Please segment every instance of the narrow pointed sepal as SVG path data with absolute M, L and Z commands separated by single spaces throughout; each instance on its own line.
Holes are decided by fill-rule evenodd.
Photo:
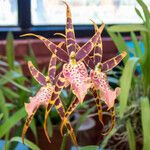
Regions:
M 72 140 L 72 141 L 74 144 L 77 150 L 78 150 L 78 143 L 76 137 L 76 136 L 72 127 L 70 123 L 68 122 L 64 123 L 66 124 L 66 128 L 68 129 L 68 133 L 70 136 Z
M 67 110 L 63 119 L 61 123 L 60 130 L 61 134 L 63 134 L 63 130 L 65 125 L 68 120 L 68 119 L 71 114 L 76 108 L 78 106 L 79 102 L 78 98 L 75 98 L 72 102 Z
M 28 61 L 28 67 L 32 76 L 33 76 L 36 81 L 42 85 L 46 85 L 47 81 L 46 83 L 46 77 L 39 71 L 35 68 L 31 61 Z
M 117 66 L 127 54 L 124 50 L 122 53 L 106 61 L 102 64 L 102 72 L 107 72 Z
M 95 67 L 95 65 L 93 59 L 88 56 L 85 58 L 84 57 L 84 62 L 87 67 L 87 68 L 94 69 Z
M 81 49 L 77 51 L 76 58 L 77 61 L 81 61 L 86 57 L 89 55 L 89 54 L 93 49 L 97 42 L 100 37 L 101 34 L 103 30 L 105 25 L 103 23 L 101 26 L 91 39 L 80 48 Z
M 64 2 L 67 8 L 67 13 L 66 14 L 67 18 L 66 23 L 66 45 L 69 56 L 73 50 L 75 53 L 76 49 L 76 44 L 75 37 L 74 28 L 72 22 L 72 18 L 71 11 L 69 5 L 65 2 Z
M 24 144 L 24 139 L 27 131 L 31 123 L 36 112 L 38 108 L 37 106 L 33 111 L 29 113 L 23 128 L 22 135 L 22 141 Z M 29 107 L 27 105 L 26 105 L 26 107 Z M 30 115 L 29 116 L 29 114 L 30 114 Z M 26 109 L 27 109 L 27 108 L 26 108 Z
M 98 112 L 98 116 L 99 120 L 103 127 L 104 127 L 103 118 L 102 110 L 103 112 L 102 107 L 101 100 L 97 90 L 95 89 L 93 89 L 93 95 L 95 99 L 96 105 Z
M 49 113 L 45 112 L 44 125 L 43 124 L 44 128 L 44 132 L 49 143 L 51 143 L 49 135 L 48 136 L 47 123 L 48 115 Z M 50 111 L 52 108 L 54 104 L 52 103 L 54 102 L 50 102 L 48 103 L 49 111 L 50 113 Z
M 55 83 L 55 86 L 52 94 L 48 102 L 48 104 L 46 108 L 45 116 L 44 121 L 44 129 L 46 136 L 48 140 L 49 141 L 50 141 L 49 138 L 48 134 L 46 133 L 48 133 L 47 130 L 47 122 L 48 116 L 52 107 L 55 103 L 57 99 L 58 99 L 61 92 L 61 91 L 65 85 L 65 80 L 62 72 L 58 75 L 57 80 Z
M 72 140 L 72 142 L 76 145 L 74 146 L 78 146 L 75 134 L 73 129 L 69 121 L 67 120 L 69 119 L 65 119 L 65 111 L 62 103 L 60 99 L 58 98 L 55 102 L 55 106 L 58 113 L 62 121 L 64 121 L 64 125 L 66 126 L 68 133 L 70 136 Z M 63 132 L 60 128 L 61 134 L 63 137 Z
M 102 42 L 101 35 L 100 37 L 94 48 L 94 61 L 95 65 L 100 62 L 102 61 L 102 56 L 103 52 L 102 47 Z
M 55 78 L 56 70 L 56 63 L 57 59 L 55 54 L 52 54 L 49 65 L 48 71 L 48 75 L 50 79 L 50 80 L 52 84 Z
M 115 115 L 115 110 L 113 106 L 111 113 L 111 125 L 109 129 L 107 129 L 109 130 L 104 133 L 102 133 L 102 135 L 106 135 L 110 133 L 114 127 L 115 125 L 116 120 Z
M 94 48 L 94 63 L 95 65 L 100 62 L 102 61 L 103 48 L 102 43 L 102 39 L 100 34 L 100 37 L 97 42 Z M 92 21 L 94 26 L 95 32 L 97 32 L 98 28 L 97 24 L 93 21 L 91 20 Z
M 21 37 L 29 36 L 33 36 L 38 38 L 39 39 L 44 42 L 45 46 L 54 54 L 55 54 L 60 61 L 64 62 L 68 62 L 69 58 L 68 54 L 65 52 L 67 51 L 65 51 L 52 42 L 46 38 L 42 36 L 31 33 L 29 33 L 27 34 L 21 35 Z

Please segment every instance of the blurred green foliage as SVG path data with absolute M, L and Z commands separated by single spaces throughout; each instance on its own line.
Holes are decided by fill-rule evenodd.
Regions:
M 135 10 L 139 16 L 143 21 L 143 25 L 114 25 L 106 28 L 109 34 L 120 52 L 125 49 L 128 55 L 124 61 L 124 67 L 120 81 L 121 93 L 119 97 L 119 103 L 116 109 L 118 116 L 116 128 L 121 125 L 124 127 L 120 130 L 124 135 L 128 135 L 124 137 L 124 140 L 121 137 L 120 141 L 122 140 L 125 141 L 125 137 L 128 139 L 129 147 L 132 150 L 136 150 L 138 145 L 138 141 L 143 142 L 143 150 L 148 150 L 150 147 L 148 141 L 150 141 L 150 136 L 147 134 L 150 133 L 150 117 L 148 117 L 150 113 L 150 76 L 149 78 L 150 72 L 150 16 L 150 12 L 147 7 L 145 3 L 141 0 L 137 0 L 142 9 L 142 11 L 136 8 Z M 130 33 L 130 38 L 134 45 L 133 49 L 130 48 L 121 33 Z M 144 52 L 141 47 L 139 43 L 143 43 L 144 47 Z M 140 38 L 136 36 L 137 30 L 140 34 Z M 113 134 L 110 136 L 114 136 L 117 131 Z M 143 141 L 140 141 L 142 137 Z

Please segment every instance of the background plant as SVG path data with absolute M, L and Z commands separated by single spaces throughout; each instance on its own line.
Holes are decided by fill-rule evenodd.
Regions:
M 31 94 L 34 94 L 38 87 L 34 84 L 34 81 L 32 81 L 32 86 L 27 88 L 27 84 L 29 84 L 29 80 L 25 77 L 24 76 L 22 71 L 21 64 L 15 60 L 14 48 L 13 39 L 13 35 L 10 33 L 8 33 L 6 41 L 6 57 L 2 56 L 1 55 L 0 64 L 0 112 L 1 116 L 0 121 L 0 138 L 4 138 L 5 136 L 5 140 L 6 144 L 4 149 L 9 149 L 9 143 L 14 141 L 16 140 L 11 139 L 13 135 L 14 138 L 21 135 L 22 129 L 23 124 L 22 119 L 24 119 L 26 115 L 26 113 L 24 109 L 24 102 L 26 102 Z M 36 131 L 35 121 L 33 121 L 31 128 L 35 136 L 35 138 L 37 134 Z M 11 147 L 15 147 L 16 143 L 11 145 Z M 33 56 L 31 56 L 27 58 L 33 58 Z M 32 142 L 29 142 L 29 146 L 30 144 Z M 31 146 L 32 148 L 32 143 Z
M 142 13 L 139 9 L 135 8 L 136 12 L 143 21 L 143 25 L 116 25 L 106 28 L 109 34 L 116 45 L 119 51 L 126 50 L 129 56 L 123 60 L 125 66 L 122 72 L 122 77 L 121 75 L 120 81 L 121 93 L 119 99 L 119 105 L 115 108 L 118 113 L 117 125 L 112 132 L 108 135 L 104 141 L 101 146 L 104 147 L 108 144 L 107 143 L 112 135 L 114 136 L 121 132 L 123 136 L 119 140 L 121 141 L 120 144 L 128 142 L 131 150 L 135 150 L 138 148 L 137 145 L 138 141 L 143 146 L 143 150 L 150 149 L 148 141 L 150 141 L 150 137 L 148 133 L 150 133 L 150 128 L 149 126 L 150 122 L 150 118 L 147 117 L 148 114 L 150 114 L 150 77 L 149 79 L 150 71 L 150 32 L 150 13 L 145 3 L 141 0 L 137 0 L 142 9 Z M 123 37 L 121 33 L 130 33 L 130 36 L 132 43 L 127 42 Z M 137 32 L 140 33 L 140 36 L 137 36 Z M 133 43 L 132 47 L 129 45 Z

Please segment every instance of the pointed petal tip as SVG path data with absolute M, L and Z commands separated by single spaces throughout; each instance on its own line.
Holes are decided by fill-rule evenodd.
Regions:
M 68 8 L 69 6 L 65 0 L 62 1 Z
M 46 111 L 44 121 L 44 131 L 47 139 L 50 144 L 51 142 L 48 134 L 47 125 L 48 115 L 49 113 L 46 108 Z
M 98 31 L 102 33 L 102 32 L 105 27 L 105 23 L 102 23 L 98 30 Z
M 62 33 L 54 33 L 54 36 L 60 36 L 66 38 L 66 35 Z
M 98 29 L 98 25 L 97 27 L 96 21 L 95 23 L 91 18 L 90 20 L 93 24 L 95 31 L 95 33 Z
M 33 33 L 26 33 L 28 34 L 24 34 L 20 35 L 20 37 L 33 36 L 41 40 L 47 39 L 41 36 Z
M 90 21 L 94 24 L 96 24 L 91 18 Z
M 29 61 L 27 62 L 29 67 L 33 64 L 31 63 L 33 62 Z
M 62 119 L 64 120 L 61 122 L 60 129 L 61 134 L 63 137 L 63 130 L 65 125 L 67 121 L 67 118 L 66 117 Z
M 35 34 L 31 33 L 26 33 L 28 34 L 24 34 L 20 35 L 20 37 L 31 36 L 37 36 Z
M 125 57 L 127 54 L 127 52 L 126 51 L 122 51 L 121 55 L 123 56 L 121 57 Z

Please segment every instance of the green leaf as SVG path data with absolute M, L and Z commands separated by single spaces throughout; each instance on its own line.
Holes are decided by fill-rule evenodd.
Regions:
M 48 129 L 47 127 L 48 131 L 48 133 L 51 138 L 53 134 L 53 127 L 50 117 L 48 117 L 47 124 Z
M 141 119 L 142 123 L 143 135 L 143 140 L 144 138 L 143 143 L 143 150 L 149 150 L 150 148 L 150 115 L 149 117 L 150 111 L 150 106 L 149 99 L 146 97 L 142 97 L 141 100 Z
M 131 87 L 131 83 L 135 67 L 139 59 L 135 57 L 133 57 L 129 59 L 125 65 L 122 75 L 120 79 L 120 83 L 121 91 L 119 98 L 120 106 L 119 104 L 119 109 L 120 117 L 122 118 L 124 113 L 127 106 L 127 102 L 129 94 L 129 91 Z
M 92 112 L 93 112 L 96 107 L 95 106 L 90 108 L 85 112 L 85 113 L 78 118 L 77 124 L 75 129 L 77 132 L 78 129 L 84 122 L 86 120 L 88 115 Z
M 143 21 L 144 23 L 144 19 L 140 11 L 138 10 L 140 9 L 135 8 L 135 10 L 137 14 Z
M 12 83 L 12 84 L 21 89 L 27 92 L 31 93 L 31 91 L 27 88 L 17 83 L 11 79 L 7 78 L 4 76 L 0 75 L 0 76 L 8 82 Z
M 37 68 L 38 68 L 38 63 L 36 57 L 32 48 L 31 44 L 29 42 L 29 55 L 27 55 L 24 57 L 26 61 L 32 61 L 33 65 Z
M 9 88 L 6 87 L 2 87 L 2 90 L 4 94 L 9 100 L 13 99 L 14 98 L 19 98 L 19 94 L 18 94 Z M 12 101 L 13 101 L 14 100 L 12 100 Z
M 1 113 L 0 116 L 0 121 L 3 117 L 3 113 Z
M 9 130 L 10 132 L 10 129 L 16 125 L 20 120 L 26 116 L 26 113 L 24 107 L 22 108 L 13 114 L 11 117 L 7 118 L 7 119 L 0 127 L 0 138 L 2 138 Z
M 118 35 L 118 39 L 117 39 L 119 43 L 118 43 L 120 46 L 119 50 L 120 54 L 122 51 L 126 51 L 127 52 L 127 56 L 123 59 L 124 64 L 129 58 L 129 54 L 128 47 L 123 37 L 119 32 Z
M 100 148 L 103 149 L 105 148 L 109 140 L 117 131 L 116 127 L 115 129 L 114 127 L 108 135 L 106 135 L 106 136 L 100 145 Z M 119 130 L 119 127 L 118 128 Z
M 16 105 L 12 103 L 8 102 L 10 103 L 6 103 L 5 105 L 8 109 L 10 111 L 14 109 L 15 107 L 16 109 Z
M 131 125 L 131 122 L 128 120 L 126 124 L 127 133 L 128 139 L 130 150 L 136 150 L 136 142 L 135 137 L 134 130 Z
M 30 141 L 26 139 L 24 139 L 24 142 L 26 146 L 33 150 L 40 150 L 40 148 L 36 145 Z M 22 138 L 20 137 L 14 137 L 9 141 L 12 142 L 18 142 L 22 143 Z
M 12 80 L 22 77 L 22 75 L 14 71 L 10 70 L 11 71 L 6 71 L 8 72 L 4 75 L 0 75 L 1 77 L 0 81 L 0 85 L 3 85 L 9 82 L 7 79 Z M 3 79 L 3 77 L 4 77 L 4 78 Z
M 138 24 L 133 24 L 129 25 L 115 25 L 108 27 L 107 31 L 108 29 L 108 32 L 131 32 L 134 31 L 132 32 L 139 31 L 148 31 L 146 27 L 144 25 Z
M 9 115 L 9 112 L 6 106 L 4 105 L 6 104 L 4 96 L 1 90 L 0 91 L 0 109 L 3 114 L 4 118 L 5 122 L 6 121 Z M 1 130 L 0 129 L 0 131 L 1 131 Z
M 6 42 L 7 40 L 6 45 L 6 53 L 8 64 L 10 69 L 14 69 L 14 48 L 13 39 L 14 41 L 13 35 L 10 31 L 7 35 Z
M 144 63 L 147 56 L 148 52 L 147 54 L 148 48 L 148 43 L 147 36 L 146 32 L 140 32 L 140 34 L 142 38 L 142 40 L 144 44 L 144 51 L 143 60 L 142 60 Z
M 37 129 L 34 117 L 30 125 L 30 127 L 35 137 L 37 143 L 38 140 L 37 137 Z
M 146 24 L 149 29 L 150 29 L 150 13 L 148 8 L 144 2 L 142 1 L 144 0 L 137 0 L 137 1 L 142 8 L 142 10 L 143 10 L 146 21 Z
M 134 44 L 134 45 L 136 56 L 137 57 L 141 58 L 142 56 L 142 52 L 140 47 L 138 41 L 134 32 L 131 32 L 131 38 Z
M 141 60 L 141 66 L 143 77 L 144 89 L 145 95 L 148 95 L 150 93 L 148 89 L 149 89 L 150 83 L 149 77 L 150 71 L 150 64 L 149 66 L 150 62 L 150 50 L 149 52 L 150 48 L 150 35 L 149 35 L 145 32 L 141 32 L 142 42 L 143 40 L 144 46 L 144 54 Z
M 120 33 L 116 33 L 110 32 L 108 30 L 108 32 L 115 44 L 117 48 L 120 53 L 123 51 L 127 51 L 125 52 L 129 53 L 128 50 L 128 48 L 126 44 L 124 39 L 123 38 Z M 124 64 L 126 62 L 129 57 L 129 54 L 127 54 L 127 55 L 123 60 Z
M 92 145 L 88 146 L 80 147 L 79 150 L 100 150 L 98 146 Z

